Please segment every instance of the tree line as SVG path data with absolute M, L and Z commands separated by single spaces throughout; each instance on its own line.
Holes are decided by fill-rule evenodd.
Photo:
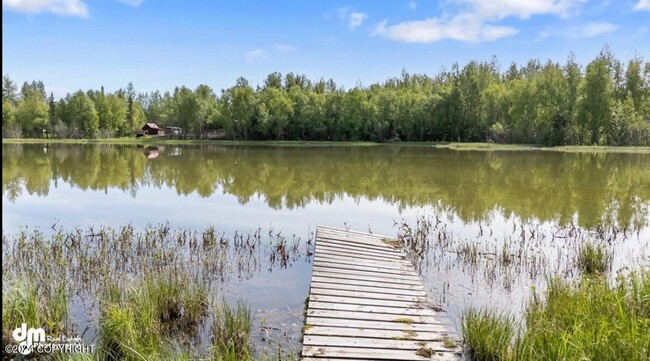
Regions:
M 564 64 L 551 61 L 530 60 L 523 66 L 514 63 L 502 71 L 496 59 L 481 62 L 471 61 L 462 67 L 457 64 L 432 76 L 402 72 L 401 76 L 368 86 L 358 85 L 347 91 L 330 79 L 309 80 L 305 75 L 272 73 L 259 85 L 253 87 L 246 78 L 239 78 L 234 85 L 218 94 L 207 85 L 200 85 L 195 89 L 176 87 L 174 91 L 137 93 L 130 82 L 126 88 L 110 93 L 100 90 L 78 91 L 56 101 L 51 93 L 48 97 L 42 81 L 25 82 L 20 89 L 6 74 L 2 80 L 3 137 L 101 138 L 131 136 L 147 122 L 154 122 L 161 126 L 179 126 L 194 137 L 202 137 L 210 129 L 224 129 L 229 138 L 252 140 L 315 140 L 388 142 L 393 141 L 440 141 L 524 143 L 550 145 L 650 145 L 650 64 L 637 57 L 623 63 L 606 48 L 584 68 L 570 55 Z

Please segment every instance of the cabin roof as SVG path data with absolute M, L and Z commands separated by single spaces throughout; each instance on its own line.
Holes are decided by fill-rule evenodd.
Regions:
M 160 129 L 156 123 L 148 123 L 150 122 L 146 123 L 144 127 L 142 128 L 149 127 L 151 129 Z

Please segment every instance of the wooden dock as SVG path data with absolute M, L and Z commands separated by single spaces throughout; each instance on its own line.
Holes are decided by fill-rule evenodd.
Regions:
M 449 334 L 450 326 L 442 323 L 438 313 L 439 308 L 429 302 L 421 279 L 402 251 L 397 248 L 396 241 L 382 236 L 318 226 L 316 234 L 314 261 L 303 339 L 302 360 L 460 360 L 460 349 L 455 338 Z

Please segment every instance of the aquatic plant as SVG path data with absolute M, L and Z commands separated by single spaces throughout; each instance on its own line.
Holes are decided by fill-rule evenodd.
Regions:
M 603 245 L 595 244 L 588 242 L 579 247 L 576 261 L 580 270 L 583 275 L 589 275 L 591 276 L 601 274 L 609 270 L 611 266 L 611 255 Z
M 524 324 L 519 326 L 509 317 L 488 309 L 476 310 L 471 308 L 463 317 L 463 333 L 465 345 L 471 360 L 528 360 L 532 359 L 563 360 L 597 359 L 602 360 L 648 360 L 650 348 L 650 271 L 642 269 L 638 272 L 619 277 L 615 285 L 610 285 L 603 276 L 585 277 L 574 283 L 558 278 L 551 279 L 544 294 L 533 293 L 525 313 Z
M 205 319 L 208 309 L 208 291 L 198 282 L 181 273 L 165 273 L 163 274 L 146 274 L 142 278 L 132 281 L 129 286 L 113 284 L 106 286 L 101 298 L 99 323 L 100 331 L 100 349 L 110 358 L 138 359 L 142 357 L 149 359 L 169 352 L 173 343 L 187 343 L 196 333 L 201 322 Z
M 252 322 L 252 315 L 249 307 L 245 302 L 240 300 L 235 307 L 231 306 L 224 302 L 214 307 L 213 312 L 214 321 L 213 330 L 213 348 L 216 358 L 220 360 L 238 360 L 249 359 L 251 355 L 250 334 Z
M 475 361 L 510 360 L 511 346 L 511 342 L 515 333 L 515 328 L 513 318 L 505 313 L 499 313 L 486 309 L 475 309 L 471 308 L 463 315 L 462 324 L 462 332 L 464 340 L 470 359 Z

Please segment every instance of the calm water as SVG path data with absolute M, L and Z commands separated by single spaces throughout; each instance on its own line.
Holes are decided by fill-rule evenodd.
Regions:
M 546 152 L 484 152 L 441 150 L 417 147 L 346 147 L 174 146 L 148 147 L 105 145 L 3 145 L 3 229 L 12 232 L 24 225 L 49 227 L 55 219 L 63 225 L 108 224 L 120 225 L 129 222 L 139 225 L 169 221 L 178 226 L 203 227 L 212 224 L 231 229 L 271 224 L 287 232 L 304 232 L 318 224 L 341 226 L 346 223 L 356 229 L 393 234 L 393 219 L 411 215 L 418 209 L 437 209 L 462 222 L 492 222 L 495 218 L 513 216 L 523 220 L 556 221 L 562 224 L 574 221 L 585 227 L 612 222 L 648 227 L 650 196 L 650 154 L 577 154 Z
M 307 240 L 318 224 L 396 236 L 395 220 L 413 222 L 418 214 L 437 214 L 456 237 L 472 238 L 480 233 L 484 242 L 500 241 L 483 235 L 483 228 L 502 238 L 513 232 L 513 224 L 528 224 L 549 229 L 572 225 L 588 230 L 603 225 L 637 230 L 623 247 L 628 252 L 647 252 L 650 235 L 650 154 L 566 153 L 525 151 L 506 152 L 458 151 L 402 146 L 348 147 L 186 146 L 141 147 L 133 145 L 3 145 L 3 233 L 15 233 L 25 226 L 49 229 L 54 223 L 66 227 L 97 225 L 119 226 L 130 223 L 141 229 L 147 225 L 168 222 L 174 227 L 204 229 L 211 225 L 227 233 L 269 227 Z M 277 326 L 288 330 L 292 336 L 300 332 L 303 302 L 307 293 L 311 268 L 310 262 L 297 262 L 287 269 L 261 274 L 251 279 L 222 286 L 232 295 L 248 298 L 260 317 L 271 320 L 278 313 Z M 501 304 L 508 304 L 510 298 L 520 298 L 527 284 L 497 292 L 463 276 L 463 270 L 447 266 L 442 282 L 440 266 L 423 271 L 432 297 L 446 306 L 452 319 L 457 320 L 465 305 L 493 302 L 495 293 Z M 627 253 L 619 251 L 619 263 L 624 262 Z

